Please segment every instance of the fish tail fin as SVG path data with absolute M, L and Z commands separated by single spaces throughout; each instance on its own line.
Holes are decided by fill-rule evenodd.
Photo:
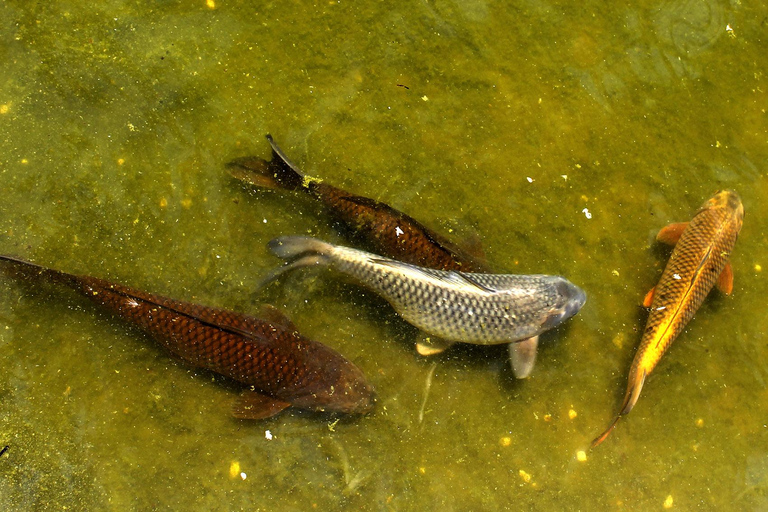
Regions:
M 283 259 L 289 260 L 309 254 L 325 257 L 329 256 L 333 248 L 331 244 L 322 241 L 315 238 L 302 236 L 283 236 L 271 240 L 268 244 L 269 250 L 275 255 Z
M 77 281 L 77 277 L 71 274 L 45 267 L 16 257 L 5 255 L 0 255 L 0 261 L 9 265 L 3 265 L 6 273 L 31 281 L 38 280 L 42 280 L 55 283 L 61 283 L 73 286 Z
M 645 371 L 633 371 L 630 376 L 629 383 L 622 406 L 616 417 L 606 430 L 599 436 L 592 441 L 591 448 L 594 448 L 603 442 L 613 430 L 621 417 L 629 413 L 637 402 L 647 374 Z
M 232 176 L 246 183 L 259 187 L 273 189 L 298 190 L 313 179 L 305 176 L 287 157 L 270 136 L 266 136 L 272 148 L 272 158 L 269 162 L 257 157 L 246 157 L 235 159 L 227 164 L 227 168 Z
M 333 245 L 311 237 L 295 236 L 284 236 L 271 240 L 268 244 L 269 250 L 278 257 L 290 261 L 285 265 L 278 268 L 266 275 L 257 285 L 257 289 L 261 289 L 284 274 L 298 268 L 316 265 L 327 264 L 329 260 L 329 255 Z

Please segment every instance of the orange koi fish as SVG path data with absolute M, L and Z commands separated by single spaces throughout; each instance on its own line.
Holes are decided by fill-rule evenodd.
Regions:
M 732 293 L 733 275 L 729 258 L 742 226 L 744 211 L 740 198 L 734 191 L 723 190 L 717 193 L 705 203 L 690 222 L 673 224 L 661 230 L 657 237 L 658 241 L 676 245 L 657 286 L 649 292 L 644 301 L 644 306 L 651 308 L 641 342 L 630 369 L 626 394 L 620 411 L 611 425 L 591 443 L 593 448 L 605 440 L 622 416 L 628 414 L 636 404 L 645 380 L 674 340 L 692 318 L 710 291 L 716 284 L 720 290 L 727 294 Z

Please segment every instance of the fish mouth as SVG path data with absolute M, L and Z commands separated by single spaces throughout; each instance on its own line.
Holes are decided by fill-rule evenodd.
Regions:
M 541 327 L 545 329 L 550 329 L 555 327 L 564 321 L 572 317 L 578 313 L 585 303 L 587 298 L 586 293 L 580 288 L 564 278 L 556 284 L 557 295 L 563 299 L 559 308 L 553 309 Z

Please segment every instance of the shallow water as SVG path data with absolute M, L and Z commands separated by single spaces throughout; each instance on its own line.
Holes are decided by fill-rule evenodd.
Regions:
M 167 296 L 250 312 L 269 301 L 287 312 L 305 335 L 336 348 L 361 367 L 379 393 L 376 411 L 363 418 L 343 419 L 290 411 L 260 423 L 236 421 L 227 414 L 236 389 L 219 379 L 176 362 L 143 335 L 65 291 L 34 290 L 0 278 L 0 448 L 0 508 L 7 510 L 53 509 L 364 510 L 644 509 L 765 510 L 768 506 L 768 362 L 765 305 L 768 134 L 766 82 L 768 9 L 761 2 L 671 1 L 642 5 L 559 2 L 436 1 L 359 7 L 350 2 L 255 3 L 198 0 L 141 7 L 132 2 L 5 2 L 0 5 L 0 191 L 0 251 L 67 271 L 94 275 Z M 479 236 L 492 267 L 503 272 L 563 274 L 587 291 L 589 300 L 578 316 L 545 337 L 532 378 L 515 382 L 502 347 L 456 347 L 432 360 L 419 357 L 412 346 L 419 333 L 401 321 L 380 299 L 325 272 L 296 273 L 259 294 L 253 292 L 261 276 L 280 263 L 264 246 L 274 236 L 306 233 L 344 243 L 320 207 L 292 193 L 246 191 L 224 172 L 224 162 L 248 154 L 269 157 L 268 132 L 303 169 L 340 187 L 387 202 L 458 241 Z M 733 257 L 736 285 L 730 298 L 713 293 L 647 382 L 637 406 L 598 450 L 587 448 L 617 412 L 645 316 L 639 301 L 658 278 L 669 252 L 652 241 L 664 224 L 689 219 L 704 200 L 723 187 L 740 192 L 747 214 Z

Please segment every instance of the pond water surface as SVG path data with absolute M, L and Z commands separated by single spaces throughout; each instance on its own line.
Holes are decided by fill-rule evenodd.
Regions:
M 768 322 L 766 315 L 768 160 L 768 6 L 758 1 L 674 0 L 637 3 L 451 0 L 400 2 L 295 1 L 29 2 L 9 0 L 0 4 L 0 251 L 66 271 L 93 275 L 166 296 L 255 314 L 265 301 L 283 309 L 307 336 L 335 348 L 362 368 L 379 395 L 374 413 L 361 418 L 339 418 L 290 410 L 263 422 L 238 421 L 229 416 L 235 386 L 170 358 L 151 339 L 67 291 L 34 290 L 4 276 L 0 280 L 0 445 L 0 507 L 4 510 L 503 510 L 767 510 L 768 504 Z M 588 292 L 588 302 L 576 317 L 544 336 L 536 368 L 529 380 L 515 381 L 503 347 L 457 347 L 428 360 L 413 349 L 420 335 L 374 295 L 323 271 L 298 272 L 258 293 L 255 285 L 280 262 L 266 251 L 266 242 L 279 235 L 306 234 L 348 244 L 321 207 L 295 193 L 246 190 L 226 173 L 224 163 L 244 155 L 269 156 L 268 132 L 306 172 L 406 212 L 457 242 L 478 239 L 497 272 L 562 274 Z M 638 404 L 601 447 L 589 451 L 589 443 L 610 423 L 623 397 L 627 373 L 645 321 L 642 297 L 657 281 L 670 251 L 654 243 L 655 233 L 668 223 L 689 220 L 702 202 L 723 187 L 740 192 L 747 215 L 733 255 L 735 285 L 732 297 L 713 292 L 646 383 Z

